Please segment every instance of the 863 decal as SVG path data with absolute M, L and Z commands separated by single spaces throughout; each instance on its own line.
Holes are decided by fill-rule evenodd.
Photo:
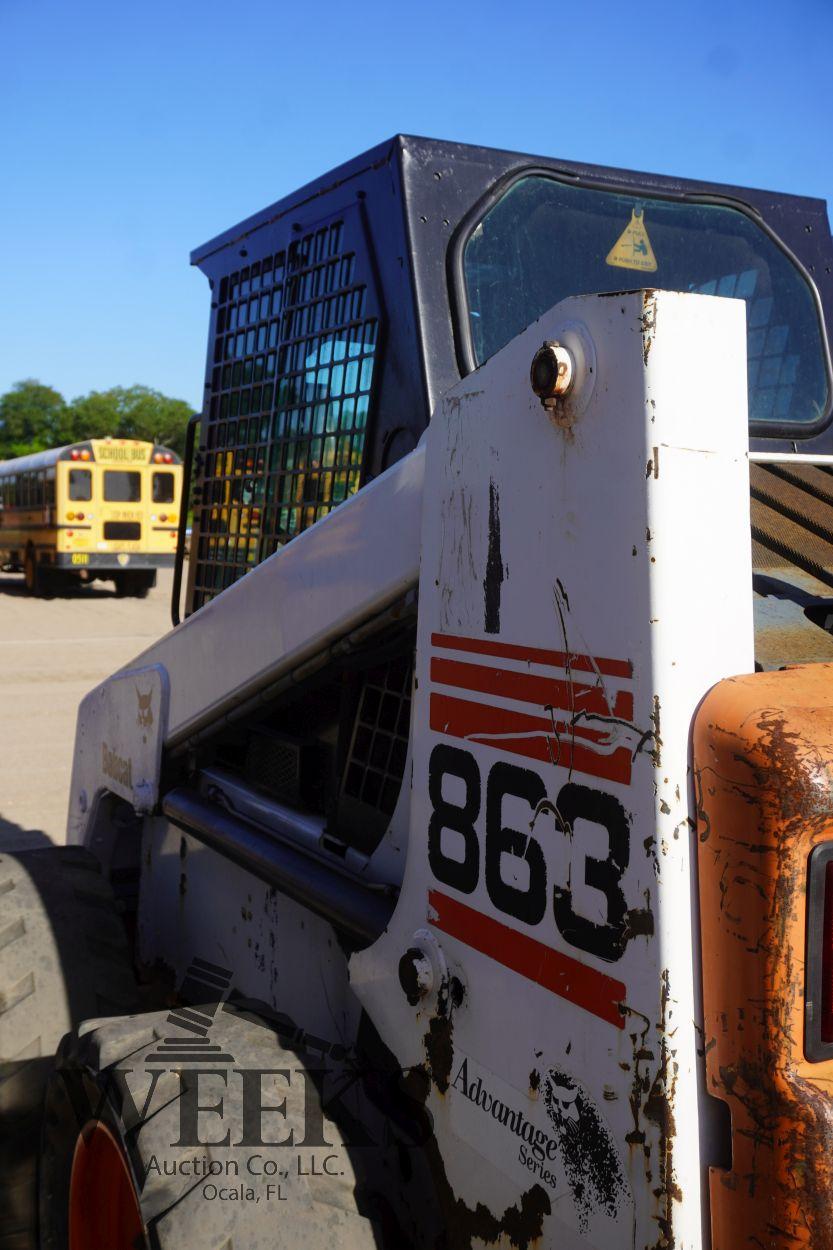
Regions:
M 431 810 L 428 829 L 428 863 L 437 881 L 467 895 L 476 891 L 482 874 L 490 901 L 503 915 L 532 926 L 542 924 L 549 908 L 559 933 L 569 945 L 612 963 L 624 954 L 629 935 L 628 909 L 621 881 L 629 864 L 630 828 L 627 812 L 617 797 L 570 780 L 563 784 L 554 800 L 549 800 L 544 782 L 537 772 L 500 759 L 490 766 L 484 783 L 477 760 L 470 752 L 447 743 L 436 744 L 429 760 L 428 787 Z M 587 849 L 583 855 L 583 881 L 603 896 L 605 916 L 601 921 L 582 914 L 575 904 L 573 887 L 568 872 L 563 880 L 551 879 L 544 848 L 534 833 L 535 815 L 545 809 L 552 812 L 556 827 L 565 837 L 573 838 L 577 820 L 589 822 L 604 831 L 607 853 L 603 858 Z M 512 828 L 504 819 L 504 801 L 511 796 L 523 802 L 530 812 L 526 829 Z M 514 874 L 524 885 L 508 880 L 503 868 L 505 856 L 523 861 L 524 869 Z M 478 829 L 483 824 L 482 844 Z

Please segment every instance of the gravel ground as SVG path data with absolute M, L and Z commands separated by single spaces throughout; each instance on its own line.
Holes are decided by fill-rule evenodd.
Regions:
M 7 849 L 64 843 L 77 708 L 81 698 L 104 678 L 122 666 L 170 628 L 169 609 L 172 573 L 161 571 L 156 589 L 145 600 L 116 598 L 108 582 L 97 582 L 64 597 L 44 601 L 26 596 L 22 576 L 0 574 L 0 848 Z

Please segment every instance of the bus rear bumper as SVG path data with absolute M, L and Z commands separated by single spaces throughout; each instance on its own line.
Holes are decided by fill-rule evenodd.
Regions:
M 97 573 L 107 571 L 118 572 L 133 569 L 156 569 L 173 568 L 175 560 L 175 553 L 150 553 L 132 552 L 128 553 L 102 552 L 75 552 L 73 553 L 55 553 L 50 563 L 54 567 L 79 572 L 86 570 L 93 571 Z

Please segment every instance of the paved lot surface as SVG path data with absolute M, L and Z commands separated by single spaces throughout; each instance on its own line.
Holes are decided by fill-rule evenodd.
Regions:
M 7 848 L 63 843 L 77 710 L 80 699 L 105 677 L 124 664 L 170 628 L 169 608 L 172 573 L 160 572 L 156 589 L 145 600 L 116 598 L 108 582 L 97 582 L 66 597 L 43 601 L 26 596 L 21 576 L 0 575 L 0 847 Z

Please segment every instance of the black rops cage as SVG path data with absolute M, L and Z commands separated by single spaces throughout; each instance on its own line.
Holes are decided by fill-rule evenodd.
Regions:
M 823 312 L 833 308 L 830 234 L 824 202 L 607 169 L 399 135 L 247 220 L 195 251 L 191 259 L 209 278 L 212 296 L 205 392 L 191 482 L 194 517 L 186 611 L 195 611 L 414 447 L 439 396 L 492 350 L 566 294 L 661 285 L 746 297 L 749 313 L 750 391 L 759 397 L 761 421 L 752 413 L 751 433 L 769 448 L 788 449 L 801 436 L 804 450 L 829 450 L 830 368 Z M 817 358 L 808 422 L 789 421 L 798 355 L 773 310 L 773 292 L 756 283 L 752 254 L 758 240 L 777 284 L 779 266 L 800 272 L 801 329 L 792 329 L 792 341 Z M 645 202 L 661 263 L 654 274 L 613 267 L 607 250 L 632 212 L 643 221 Z M 733 213 L 733 243 L 719 272 L 706 259 L 696 275 L 671 261 L 687 231 L 717 229 L 718 211 Z M 665 210 L 678 216 L 663 225 Z

